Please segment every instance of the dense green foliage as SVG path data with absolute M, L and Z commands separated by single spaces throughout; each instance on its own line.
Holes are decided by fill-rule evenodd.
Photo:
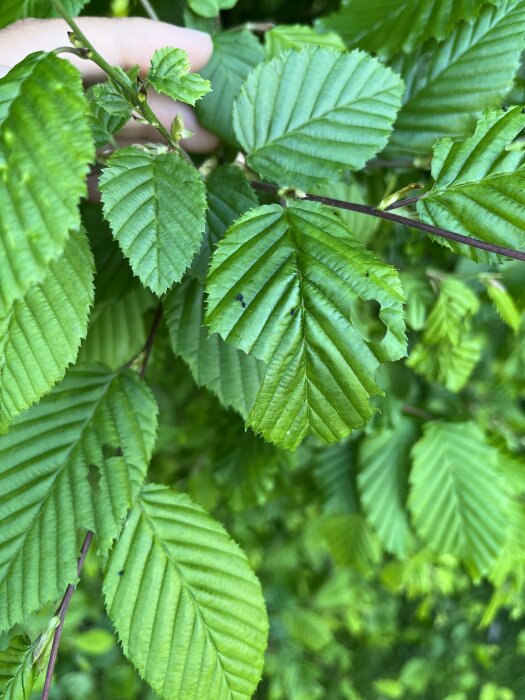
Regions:
M 92 14 L 158 12 L 160 18 L 213 33 L 214 54 L 200 75 L 193 73 L 182 49 L 158 46 L 147 73 L 108 67 L 108 80 L 85 89 L 77 70 L 58 53 L 33 53 L 0 79 L 0 699 L 34 700 L 41 694 L 51 649 L 67 613 L 52 694 L 55 700 L 127 699 L 204 700 L 412 700 L 514 700 L 525 696 L 523 616 L 525 612 L 525 299 L 524 94 L 525 0 L 351 0 L 289 3 L 283 0 L 31 1 L 0 1 L 0 28 L 22 17 Z M 178 145 L 188 135 L 180 114 L 167 129 L 158 124 L 146 97 L 149 90 L 194 107 L 203 125 L 222 139 L 214 153 L 190 157 Z M 131 115 L 158 128 L 160 142 L 119 146 L 119 135 Z M 99 168 L 100 203 L 85 201 L 90 165 Z M 99 64 L 100 57 L 76 28 L 75 47 Z

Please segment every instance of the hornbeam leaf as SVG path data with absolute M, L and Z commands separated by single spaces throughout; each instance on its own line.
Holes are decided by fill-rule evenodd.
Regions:
M 503 481 L 497 469 L 497 454 L 495 449 L 489 446 L 480 428 L 472 422 L 450 423 L 436 421 L 426 424 L 423 438 L 418 441 L 412 450 L 413 466 L 410 477 L 411 489 L 408 502 L 415 528 L 422 539 L 440 554 L 451 554 L 460 557 L 474 576 L 478 577 L 490 570 L 505 544 L 507 535 L 507 498 Z
M 116 628 L 124 650 L 141 675 L 163 699 L 211 698 L 215 700 L 247 700 L 251 698 L 260 679 L 268 631 L 266 611 L 260 585 L 238 545 L 232 541 L 222 526 L 184 494 L 178 494 L 167 487 L 152 485 L 143 489 L 110 556 L 104 579 L 104 591 L 108 613 Z
M 18 636 L 12 639 L 8 648 L 0 652 L 0 697 L 4 700 L 25 700 L 30 697 L 34 685 L 38 677 L 47 663 L 55 631 L 59 623 L 59 617 L 53 617 L 45 631 L 32 643 L 28 637 Z
M 119 532 L 122 520 L 142 485 L 153 446 L 156 428 L 156 405 L 151 393 L 137 375 L 129 370 L 115 375 L 101 365 L 85 365 L 72 369 L 47 397 L 16 419 L 7 435 L 0 436 L 0 523 L 0 631 L 11 627 L 33 611 L 58 598 L 68 584 L 77 581 L 77 536 L 79 529 L 89 529 L 95 532 L 102 547 L 106 547 Z
M 252 33 L 247 31 L 217 33 L 213 38 L 214 49 L 210 61 L 202 71 L 202 76 L 211 81 L 212 91 L 196 104 L 197 114 L 202 125 L 230 144 L 238 146 L 232 123 L 234 101 L 238 96 L 244 82 L 250 73 L 264 58 L 264 51 L 261 45 Z
M 94 299 L 93 277 L 94 273 L 94 264 L 85 233 L 76 233 L 71 235 L 63 254 L 57 261 L 51 262 L 46 276 L 43 281 L 32 286 L 23 298 L 16 301 L 8 315 L 0 321 L 0 432 L 5 432 L 12 419 L 41 398 L 58 381 L 64 376 L 68 364 L 75 360 L 79 346 L 87 331 L 89 311 Z
M 318 46 L 322 46 L 339 50 L 345 50 L 345 44 L 342 38 L 334 32 L 320 32 L 307 25 L 279 25 L 265 33 L 265 42 L 267 55 L 270 59 L 274 57 L 284 50 L 293 49 L 299 50 L 312 44 Z
M 196 279 L 188 279 L 169 293 L 165 303 L 166 319 L 174 352 L 183 358 L 188 365 L 197 384 L 211 390 L 226 407 L 232 407 L 246 419 L 253 404 L 263 377 L 265 368 L 264 363 L 228 344 L 217 334 L 208 335 L 208 330 L 204 324 L 204 292 L 201 282 Z
M 16 300 L 24 296 L 31 285 L 43 279 L 49 261 L 57 259 L 63 251 L 69 232 L 80 228 L 79 199 L 86 191 L 85 179 L 94 153 L 86 102 L 79 73 L 70 63 L 51 54 L 32 54 L 0 81 L 0 319 L 7 314 Z
M 515 304 L 514 300 L 505 287 L 500 281 L 494 278 L 484 278 L 484 283 L 489 297 L 492 301 L 498 313 L 503 321 L 516 333 L 517 333 L 521 324 L 521 316 L 519 311 Z
M 321 205 L 310 203 L 290 203 L 285 209 L 277 205 L 263 206 L 248 213 L 232 226 L 214 254 L 208 279 L 208 304 L 207 323 L 227 341 L 265 361 L 268 367 L 247 423 L 267 439 L 289 449 L 294 449 L 309 432 L 326 442 L 335 442 L 367 422 L 374 410 L 368 401 L 371 395 L 381 393 L 373 377 L 380 362 L 398 359 L 406 353 L 402 290 L 396 269 L 381 262 L 352 237 L 340 219 Z M 383 338 L 367 339 L 369 329 L 361 329 L 360 308 L 369 302 L 380 308 L 376 321 Z
M 190 65 L 187 53 L 181 49 L 166 47 L 155 51 L 151 59 L 151 67 L 147 74 L 147 80 L 156 91 L 167 95 L 173 99 L 193 105 L 211 90 L 210 82 L 199 75 L 190 72 Z
M 525 251 L 525 152 L 519 149 L 513 150 L 513 144 L 525 126 L 525 116 L 520 107 L 513 107 L 506 112 L 500 109 L 489 110 L 481 118 L 473 135 L 464 142 L 454 142 L 450 139 L 442 139 L 435 145 L 432 165 L 433 187 L 416 205 L 422 221 L 493 243 Z M 448 246 L 456 252 L 466 253 L 476 260 L 485 259 L 486 255 L 473 248 L 447 242 Z
M 205 225 L 206 201 L 204 184 L 198 172 L 176 152 L 153 154 L 137 147 L 119 149 L 109 160 L 100 180 L 100 187 L 104 204 L 104 214 L 134 272 L 154 293 L 161 295 L 176 282 L 180 281 L 195 254 L 200 248 Z
M 525 47 L 525 0 L 502 0 L 497 7 L 485 5 L 477 19 L 472 23 L 461 22 L 443 44 L 423 47 L 419 53 L 404 60 L 401 73 L 407 85 L 404 102 L 388 147 L 388 153 L 407 154 L 430 154 L 435 140 L 445 136 L 461 138 L 471 132 L 476 120 L 486 108 L 499 105 L 512 86 L 514 76 L 518 68 L 521 53 Z
M 307 186 L 321 179 L 338 180 L 343 170 L 358 170 L 386 144 L 401 102 L 403 83 L 399 76 L 372 57 L 358 50 L 348 53 L 314 46 L 298 51 L 286 51 L 255 69 L 246 82 L 234 108 L 234 125 L 238 140 L 247 154 L 247 164 L 262 176 L 284 185 Z
M 385 549 L 401 558 L 405 557 L 414 543 L 414 538 L 410 528 L 405 502 L 408 478 L 409 452 L 417 434 L 413 421 L 403 417 L 394 428 L 378 431 L 366 436 L 360 444 L 360 469 L 357 479 L 362 505 L 369 521 L 377 533 Z
M 212 18 L 218 16 L 221 10 L 234 8 L 238 0 L 188 0 L 188 4 L 192 11 L 203 17 Z
M 475 18 L 487 0 L 343 0 L 341 10 L 321 19 L 318 24 L 325 29 L 332 29 L 342 36 L 349 47 L 359 47 L 369 52 L 388 56 L 396 53 L 400 50 L 409 53 L 428 38 L 445 39 L 459 19 L 470 20 Z M 497 5 L 500 0 L 492 0 L 492 4 Z

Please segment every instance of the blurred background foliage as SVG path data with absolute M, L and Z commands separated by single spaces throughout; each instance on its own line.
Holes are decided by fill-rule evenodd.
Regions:
M 369 509 L 363 509 L 358 476 L 368 453 L 401 445 L 403 433 L 417 440 L 429 415 L 454 421 L 473 417 L 508 458 L 516 480 L 515 510 L 519 524 L 525 521 L 524 437 L 525 433 L 525 288 L 521 263 L 507 263 L 497 270 L 456 257 L 424 236 L 351 214 L 353 230 L 367 243 L 374 235 L 374 249 L 387 261 L 400 266 L 408 294 L 407 313 L 413 347 L 436 300 L 435 282 L 452 276 L 467 285 L 478 301 L 474 330 L 482 337 L 482 349 L 468 385 L 458 394 L 399 363 L 384 370 L 383 385 L 388 386 L 387 397 L 377 400 L 381 411 L 372 427 L 379 444 L 370 443 L 370 428 L 355 433 L 345 443 L 325 449 L 308 440 L 296 454 L 286 453 L 245 431 L 242 419 L 194 382 L 186 365 L 172 356 L 165 326 L 159 336 L 148 376 L 160 406 L 160 433 L 150 479 L 184 490 L 222 522 L 246 552 L 262 583 L 272 623 L 264 677 L 256 695 L 257 700 L 383 700 L 393 698 L 436 700 L 517 700 L 525 697 L 525 645 L 523 580 L 525 551 L 521 537 L 489 580 L 473 582 L 457 559 L 431 552 L 411 531 L 402 548 L 377 527 Z M 60 651 L 52 700 L 145 700 L 154 697 L 123 656 L 103 609 L 99 563 L 91 553 L 68 615 Z M 241 0 L 233 10 L 222 13 L 225 27 L 256 21 L 306 23 L 338 6 L 335 0 L 292 2 L 288 0 Z M 102 343 L 95 328 L 85 353 L 116 365 L 140 349 L 152 312 L 150 299 L 127 299 L 133 331 L 121 344 L 116 358 L 114 343 Z M 378 198 L 413 181 L 414 173 L 374 171 L 331 189 L 331 196 L 378 204 Z M 115 299 L 126 306 L 126 297 L 137 293 L 117 251 L 112 259 L 97 259 L 99 275 L 107 276 L 95 319 L 102 319 Z M 495 278 L 508 290 L 521 321 L 516 331 L 501 321 L 501 307 L 487 289 Z M 202 26 L 180 0 L 157 0 L 153 4 L 163 20 Z M 141 14 L 140 2 L 92 0 L 86 14 Z M 34 638 L 46 625 L 52 610 L 44 610 L 19 632 Z M 105 234 L 95 207 L 85 209 L 95 254 L 97 236 Z M 408 469 L 408 455 L 397 460 Z M 41 679 L 31 699 L 39 697 Z

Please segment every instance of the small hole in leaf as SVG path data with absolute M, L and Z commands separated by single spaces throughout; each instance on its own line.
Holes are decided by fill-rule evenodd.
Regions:
M 381 306 L 377 301 L 358 298 L 352 305 L 350 312 L 352 323 L 364 339 L 370 342 L 380 342 L 386 334 L 387 329 L 380 317 Z

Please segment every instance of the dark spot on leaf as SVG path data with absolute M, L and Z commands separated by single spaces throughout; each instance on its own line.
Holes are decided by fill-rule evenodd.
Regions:
M 366 270 L 365 275 L 365 277 L 369 277 L 370 275 L 370 274 L 369 270 Z
M 509 111 L 508 110 L 508 106 L 506 104 L 502 104 L 502 105 L 501 109 L 505 112 Z
M 124 572 L 124 570 L 120 570 L 118 573 L 119 576 L 123 576 Z
M 246 308 L 246 303 L 245 303 L 243 294 L 239 293 L 236 297 L 235 299 L 241 303 L 242 308 Z
M 293 316 L 294 316 L 296 312 L 296 310 L 294 307 L 292 310 L 291 308 L 290 315 Z

